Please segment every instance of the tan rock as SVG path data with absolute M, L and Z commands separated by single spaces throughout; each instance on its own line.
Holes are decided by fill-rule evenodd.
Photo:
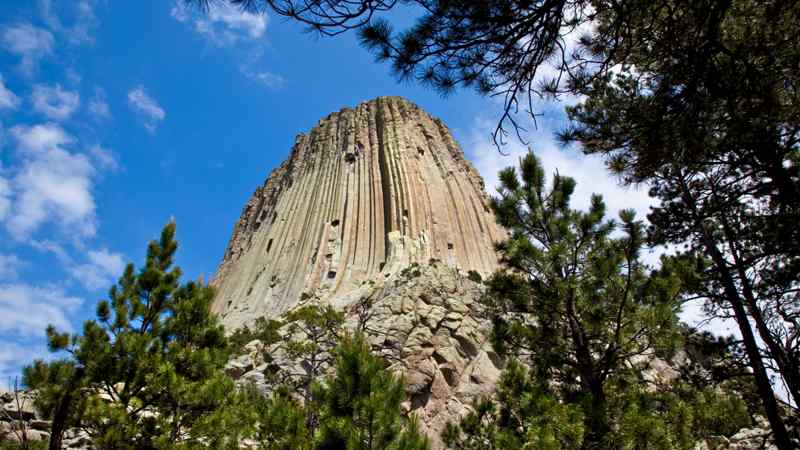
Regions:
M 213 307 L 229 330 L 254 321 L 258 317 L 276 317 L 297 306 L 303 293 L 313 294 L 323 301 L 355 296 L 367 282 L 434 259 L 451 268 L 476 271 L 486 276 L 497 268 L 497 257 L 492 245 L 505 237 L 489 208 L 482 181 L 444 125 L 408 101 L 395 97 L 382 97 L 329 115 L 318 123 L 308 135 L 298 135 L 289 159 L 271 173 L 265 184 L 258 188 L 243 210 L 213 283 L 219 290 Z M 409 314 L 410 304 L 401 301 L 391 309 Z M 415 271 L 406 271 L 411 280 Z M 455 289 L 451 281 L 445 288 Z

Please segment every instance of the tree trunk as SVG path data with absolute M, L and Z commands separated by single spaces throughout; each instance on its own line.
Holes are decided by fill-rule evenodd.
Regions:
M 760 337 L 769 350 L 769 354 L 775 362 L 792 398 L 797 405 L 800 400 L 800 375 L 795 364 L 792 364 L 791 357 L 775 339 L 768 327 L 754 294 L 743 263 L 739 257 L 739 253 L 736 243 L 735 235 L 727 219 L 722 216 L 723 231 L 733 259 L 733 265 L 739 278 L 743 295 L 746 302 L 748 312 Z
M 76 368 L 67 384 L 66 389 L 58 403 L 54 412 L 51 429 L 51 433 L 48 450 L 62 450 L 63 434 L 66 428 L 66 423 L 69 417 L 69 412 L 75 396 L 75 391 L 80 387 L 84 372 L 83 368 Z
M 743 341 L 748 358 L 755 377 L 757 388 L 774 435 L 776 445 L 781 450 L 788 450 L 794 448 L 789 438 L 784 424 L 766 371 L 764 367 L 762 358 L 745 309 L 736 289 L 729 271 L 721 255 L 715 246 L 706 244 L 706 248 L 722 278 L 726 297 L 734 312 L 735 318 L 743 337 Z
M 701 221 L 695 220 L 695 231 L 701 236 L 701 241 L 712 261 L 722 280 L 725 297 L 734 312 L 735 319 L 741 332 L 746 353 L 753 371 L 757 389 L 773 433 L 775 443 L 779 450 L 790 450 L 794 448 L 785 426 L 766 370 L 742 300 L 737 290 L 732 276 L 726 263 L 713 238 L 708 232 Z M 682 176 L 679 180 L 681 188 L 681 195 L 684 202 L 696 218 L 697 206 Z
M 588 423 L 590 427 L 584 447 L 589 449 L 604 448 L 603 442 L 609 430 L 606 407 L 606 398 L 602 382 L 601 382 L 594 377 L 589 381 L 591 400 L 591 406 L 590 417 Z

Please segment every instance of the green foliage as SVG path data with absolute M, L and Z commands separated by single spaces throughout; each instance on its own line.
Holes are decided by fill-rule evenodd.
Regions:
M 468 273 L 468 278 L 472 281 L 476 282 L 477 283 L 482 283 L 483 281 L 481 274 L 474 270 L 469 270 Z
M 284 316 L 284 320 L 287 324 L 285 336 L 282 345 L 287 363 L 290 367 L 284 367 L 284 382 L 288 383 L 296 390 L 300 390 L 307 401 L 311 401 L 311 386 L 324 371 L 333 362 L 333 350 L 338 344 L 343 331 L 344 315 L 336 310 L 331 306 L 307 305 L 291 311 Z M 292 371 L 292 367 L 301 366 L 300 372 Z
M 744 401 L 733 393 L 722 393 L 715 387 L 696 388 L 681 382 L 677 382 L 654 391 L 647 391 L 636 385 L 627 385 L 618 387 L 618 391 L 613 397 L 612 407 L 618 420 L 616 431 L 608 436 L 606 448 L 617 448 L 632 449 L 638 448 L 657 449 L 693 449 L 699 440 L 715 436 L 731 436 L 742 428 L 751 426 L 752 422 Z
M 164 228 L 160 240 L 149 243 L 145 265 L 137 273 L 130 263 L 119 281 L 109 292 L 109 300 L 101 301 L 97 307 L 97 319 L 85 322 L 82 334 L 69 335 L 48 327 L 50 348 L 69 352 L 70 360 L 51 363 L 36 362 L 25 371 L 27 385 L 47 393 L 41 402 L 50 409 L 71 394 L 64 380 L 78 373 L 83 394 L 72 406 L 71 421 L 78 421 L 90 434 L 95 445 L 102 448 L 160 448 L 197 445 L 202 442 L 215 441 L 225 448 L 234 438 L 226 440 L 206 433 L 214 428 L 203 424 L 224 422 L 228 425 L 222 429 L 234 436 L 238 430 L 223 419 L 225 409 L 238 407 L 232 381 L 221 370 L 227 359 L 227 343 L 223 330 L 209 310 L 213 295 L 212 288 L 192 282 L 180 284 L 180 270 L 172 265 L 177 246 L 174 222 Z
M 795 404 L 800 398 L 800 343 L 794 337 L 798 334 L 797 291 L 800 278 L 800 252 L 797 223 L 800 218 L 800 104 L 798 98 L 800 51 L 800 8 L 796 2 L 740 0 L 673 0 L 666 2 L 633 1 L 625 19 L 626 26 L 616 44 L 599 40 L 595 49 L 599 58 L 625 59 L 619 70 L 599 77 L 579 90 L 586 100 L 566 110 L 574 124 L 561 136 L 567 142 L 579 142 L 586 153 L 604 156 L 610 169 L 628 183 L 647 182 L 660 204 L 650 215 L 652 242 L 682 245 L 704 258 L 701 281 L 693 291 L 707 300 L 706 313 L 720 317 L 733 317 L 741 328 L 742 344 L 780 448 L 789 448 L 766 368 L 776 370 Z M 619 18 L 610 12 L 598 16 L 599 34 L 619 22 Z
M 0 450 L 44 450 L 48 448 L 46 441 L 29 441 L 24 445 L 15 439 L 7 438 L 0 436 Z
M 268 320 L 262 316 L 256 319 L 252 330 L 246 325 L 234 331 L 228 338 L 229 347 L 232 354 L 237 354 L 241 353 L 244 346 L 254 340 L 260 340 L 266 347 L 280 340 L 279 328 L 284 324 L 280 321 Z
M 421 276 L 421 272 L 419 269 L 419 263 L 414 262 L 400 272 L 401 276 L 405 278 L 415 278 Z
M 486 400 L 476 405 L 476 411 L 457 427 L 452 425 L 443 436 L 457 448 L 481 448 L 489 443 L 540 448 L 674 448 L 687 448 L 697 430 L 672 419 L 674 415 L 655 407 L 675 399 L 636 390 L 641 362 L 656 355 L 671 358 L 682 339 L 676 316 L 686 289 L 696 283 L 695 260 L 685 257 L 662 258 L 659 270 L 649 270 L 638 258 L 645 241 L 642 227 L 630 210 L 619 213 L 621 225 L 604 219 L 605 206 L 600 196 L 594 195 L 588 212 L 575 211 L 568 206 L 576 183 L 570 178 L 555 174 L 550 190 L 546 190 L 544 170 L 532 153 L 520 160 L 520 176 L 512 167 L 501 172 L 500 197 L 491 201 L 499 222 L 510 230 L 511 238 L 498 247 L 511 270 L 501 270 L 488 280 L 484 302 L 493 316 L 492 344 L 500 354 L 524 357 L 531 362 L 532 371 L 523 370 L 513 359 L 503 377 L 495 406 Z M 623 233 L 613 234 L 619 227 Z
M 447 448 L 463 450 L 476 450 L 502 448 L 528 448 L 545 449 L 580 448 L 585 433 L 583 414 L 579 407 L 560 402 L 554 393 L 539 384 L 534 382 L 530 374 L 521 364 L 513 360 L 502 374 L 498 387 L 496 400 L 485 399 L 476 403 L 474 412 L 467 415 L 458 425 L 448 424 L 442 436 Z
M 370 450 L 374 449 L 421 450 L 428 448 L 426 440 L 419 432 L 414 422 L 407 423 L 399 407 L 405 397 L 403 381 L 386 370 L 381 359 L 371 354 L 367 345 L 361 336 L 345 336 L 335 353 L 335 375 L 327 379 L 325 386 L 317 386 L 322 405 L 320 430 L 316 449 Z
M 39 360 L 35 361 L 29 366 L 23 367 L 23 380 L 25 385 L 31 388 L 37 389 L 36 406 L 38 410 L 43 411 L 50 412 L 54 411 L 63 394 L 64 387 L 69 385 L 69 380 L 75 375 L 75 361 L 65 359 L 46 362 Z M 80 406 L 73 404 L 71 413 L 68 417 L 74 419 L 76 418 L 76 410 Z M 69 425 L 75 425 L 74 421 Z

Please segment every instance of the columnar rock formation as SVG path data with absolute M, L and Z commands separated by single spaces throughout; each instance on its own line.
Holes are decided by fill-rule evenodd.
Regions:
M 497 268 L 497 256 L 492 246 L 503 237 L 488 206 L 482 180 L 467 160 L 445 125 L 406 100 L 394 97 L 383 97 L 331 114 L 319 122 L 308 135 L 299 135 L 288 159 L 271 173 L 265 184 L 257 189 L 240 217 L 213 284 L 219 289 L 213 308 L 230 330 L 261 317 L 277 317 L 311 297 L 344 307 L 367 292 L 369 282 L 393 274 L 413 263 L 425 264 L 433 258 L 452 268 L 487 274 Z
M 214 308 L 229 331 L 263 317 L 277 319 L 280 315 L 308 302 L 329 303 L 342 310 L 350 323 L 364 319 L 363 300 L 368 299 L 366 331 L 374 350 L 385 356 L 392 369 L 407 376 L 407 412 L 418 416 L 436 448 L 440 447 L 439 434 L 447 421 L 457 421 L 475 397 L 492 393 L 501 365 L 488 344 L 489 323 L 480 316 L 481 285 L 468 277 L 470 270 L 485 276 L 496 270 L 499 261 L 493 245 L 506 237 L 503 230 L 496 224 L 480 179 L 443 123 L 402 98 L 383 97 L 332 114 L 320 121 L 308 135 L 299 135 L 287 161 L 273 171 L 244 208 L 213 284 L 218 288 Z M 258 384 L 264 379 L 262 362 L 245 356 L 232 363 L 241 381 Z

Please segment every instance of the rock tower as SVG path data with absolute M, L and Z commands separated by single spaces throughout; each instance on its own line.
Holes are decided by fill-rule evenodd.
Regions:
M 288 159 L 273 172 L 245 206 L 213 283 L 218 289 L 213 308 L 230 331 L 264 316 L 273 319 L 309 301 L 331 304 L 344 312 L 349 323 L 366 320 L 367 338 L 374 349 L 391 363 L 390 369 L 405 375 L 408 400 L 404 405 L 407 413 L 416 415 L 431 439 L 434 448 L 441 448 L 439 435 L 448 421 L 457 421 L 476 398 L 493 393 L 502 364 L 487 340 L 491 327 L 477 302 L 483 290 L 475 274 L 488 275 L 499 266 L 494 244 L 506 237 L 490 210 L 482 179 L 468 161 L 444 124 L 402 98 L 383 97 L 331 114 L 319 122 L 308 135 L 299 135 Z M 258 360 L 244 356 L 236 363 L 242 380 L 258 384 L 263 379 Z
M 492 245 L 503 237 L 490 211 L 480 176 L 466 159 L 445 125 L 413 104 L 399 97 L 382 97 L 326 116 L 307 134 L 299 134 L 288 159 L 270 174 L 264 185 L 258 188 L 242 212 L 213 283 L 219 291 L 213 308 L 230 330 L 262 316 L 276 317 L 298 305 L 306 295 L 343 304 L 359 294 L 368 281 L 388 276 L 414 263 L 426 264 L 433 258 L 450 267 L 487 274 L 497 268 L 497 257 Z

